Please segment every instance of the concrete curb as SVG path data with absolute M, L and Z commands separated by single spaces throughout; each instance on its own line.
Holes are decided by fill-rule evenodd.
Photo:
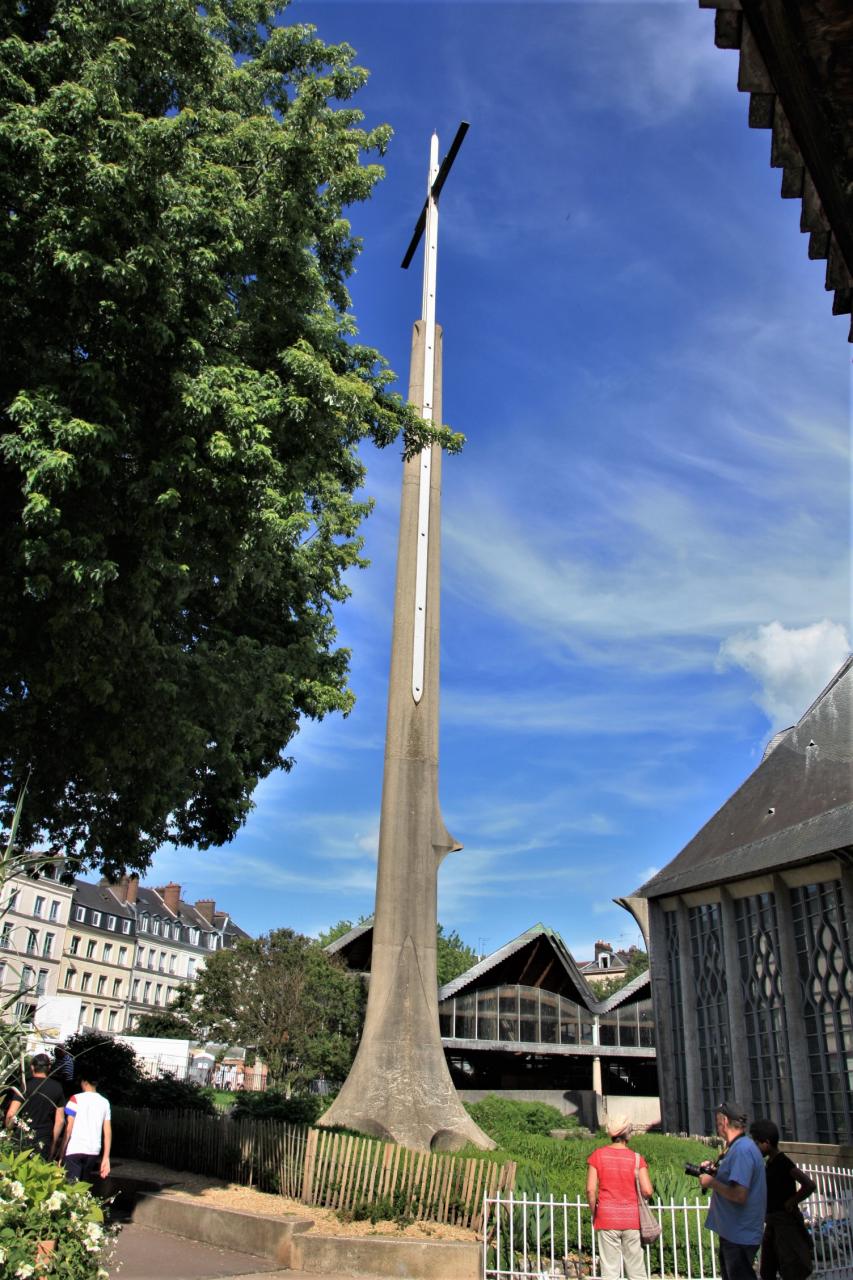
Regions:
M 218 1247 L 275 1260 L 282 1268 L 304 1274 L 348 1277 L 401 1278 L 415 1280 L 480 1280 L 481 1249 L 477 1243 L 337 1236 L 308 1233 L 313 1224 L 309 1217 L 271 1217 L 197 1204 L 180 1197 L 163 1194 L 140 1194 L 130 1216 L 134 1223 Z
M 140 1195 L 133 1208 L 131 1218 L 133 1222 L 223 1248 L 273 1259 L 287 1269 L 292 1267 L 292 1248 L 294 1236 L 310 1230 L 312 1219 L 291 1217 L 270 1217 L 197 1204 L 169 1194 Z

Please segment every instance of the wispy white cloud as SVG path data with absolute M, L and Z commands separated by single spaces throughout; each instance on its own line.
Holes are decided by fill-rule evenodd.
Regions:
M 825 619 L 801 628 L 788 628 L 775 621 L 748 632 L 740 632 L 727 638 L 719 648 L 720 670 L 736 665 L 747 671 L 760 685 L 753 698 L 767 716 L 773 731 L 795 724 L 848 655 L 851 647 L 849 636 L 843 625 Z

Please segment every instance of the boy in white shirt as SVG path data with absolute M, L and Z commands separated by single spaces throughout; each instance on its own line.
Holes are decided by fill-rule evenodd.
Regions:
M 111 1111 L 109 1101 L 97 1092 L 97 1083 L 81 1075 L 81 1090 L 70 1097 L 65 1107 L 66 1131 L 63 1152 L 63 1162 L 69 1182 L 75 1182 L 81 1179 L 90 1181 L 99 1176 L 106 1179 L 110 1172 L 111 1126 Z

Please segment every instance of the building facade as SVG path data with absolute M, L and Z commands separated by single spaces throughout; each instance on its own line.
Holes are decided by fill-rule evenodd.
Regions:
M 556 931 L 538 923 L 439 989 L 439 1020 L 443 1049 L 457 1090 L 499 1092 L 529 1097 L 539 1095 L 549 1102 L 572 1095 L 576 1103 L 585 1098 L 588 1122 L 597 1124 L 610 1096 L 648 1100 L 636 1113 L 641 1123 L 652 1124 L 658 1119 L 655 1030 L 648 972 L 641 975 L 607 998 L 600 999 Z M 326 948 L 359 972 L 370 973 L 372 924 L 358 926 Z
M 849 660 L 796 726 L 774 737 L 759 767 L 683 850 L 632 897 L 621 900 L 647 932 L 657 1027 L 663 1121 L 669 1131 L 713 1132 L 714 1109 L 721 1097 L 735 1096 L 752 1115 L 774 1119 L 783 1138 L 822 1143 L 853 1143 L 853 702 L 853 660 Z
M 6 887 L 6 909 L 0 923 L 0 999 L 5 1006 L 16 992 L 20 997 L 10 1008 L 21 1021 L 32 1021 L 39 1002 L 55 995 L 60 988 L 62 957 L 67 926 L 72 907 L 73 889 L 58 880 L 56 866 L 48 865 L 37 880 L 16 876 Z
M 15 876 L 6 884 L 5 910 L 0 921 L 0 998 L 19 1019 L 32 1022 L 48 1036 L 59 1025 L 63 1036 L 80 1029 L 119 1034 L 132 1031 L 142 1015 L 166 1008 L 175 996 L 180 983 L 193 980 L 213 951 L 232 947 L 247 934 L 209 898 L 190 905 L 181 898 L 181 886 L 175 883 L 158 888 L 141 887 L 136 876 L 126 877 L 117 885 L 79 880 L 64 885 L 59 878 L 62 868 L 47 864 L 36 878 Z

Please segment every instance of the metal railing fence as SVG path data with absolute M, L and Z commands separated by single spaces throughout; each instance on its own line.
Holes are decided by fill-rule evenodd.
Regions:
M 499 1194 L 484 1199 L 482 1260 L 484 1280 L 593 1280 L 601 1274 L 589 1207 L 584 1200 L 527 1198 Z M 717 1237 L 704 1227 L 708 1198 L 699 1196 L 692 1202 L 651 1202 L 650 1207 L 663 1229 L 658 1241 L 644 1248 L 648 1280 L 716 1280 L 721 1274 Z M 799 1166 L 815 1180 L 818 1190 L 801 1206 L 813 1239 L 814 1280 L 849 1280 L 853 1275 L 853 1170 L 803 1164 Z

